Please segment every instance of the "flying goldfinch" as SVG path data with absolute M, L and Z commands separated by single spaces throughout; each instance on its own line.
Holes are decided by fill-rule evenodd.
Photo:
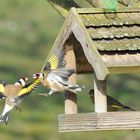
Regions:
M 25 83 L 27 80 L 27 78 L 23 78 L 19 79 L 19 81 L 12 85 L 12 84 L 5 85 L 5 86 L 1 84 L 0 86 L 1 98 L 3 95 L 6 99 L 5 106 L 2 113 L 0 117 L 0 122 L 2 122 L 6 124 L 8 123 L 8 115 L 9 113 L 13 108 L 18 106 L 18 104 L 25 100 L 25 99 L 39 84 L 42 77 L 41 76 L 43 75 L 40 75 L 40 77 L 37 77 L 34 81 L 27 84 Z
M 41 81 L 42 85 L 49 88 L 50 89 L 51 89 L 49 93 L 39 94 L 41 95 L 50 96 L 58 92 L 63 92 L 67 90 L 70 91 L 81 91 L 83 87 L 82 87 L 78 85 L 72 84 L 68 82 L 69 77 L 74 73 L 75 73 L 75 70 L 73 69 L 69 69 L 65 68 L 66 63 L 65 56 L 65 50 L 64 49 L 58 50 L 48 59 L 48 60 L 43 70 L 43 79 Z M 41 73 L 37 73 L 33 75 L 33 78 L 35 78 Z
M 129 107 L 124 105 L 115 99 L 110 96 L 107 95 L 107 110 L 110 111 L 125 111 L 123 110 L 130 111 L 135 111 L 135 110 Z M 94 89 L 91 89 L 89 92 L 90 97 L 93 104 L 94 104 Z

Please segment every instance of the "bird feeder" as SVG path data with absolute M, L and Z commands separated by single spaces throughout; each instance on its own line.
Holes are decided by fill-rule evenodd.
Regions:
M 125 8 L 121 9 L 116 12 L 104 11 L 103 9 L 91 8 L 71 8 L 71 9 L 58 35 L 54 44 L 53 48 L 65 47 L 66 51 L 66 59 L 67 63 L 66 67 L 76 69 L 77 74 L 86 73 L 94 73 L 94 81 L 95 103 L 95 112 L 89 113 L 78 113 L 77 104 L 77 99 L 76 94 L 70 92 L 65 94 L 65 114 L 60 114 L 58 118 L 59 122 L 59 132 L 80 131 L 103 130 L 135 129 L 140 129 L 140 112 L 135 111 L 135 112 L 128 111 L 124 112 L 107 112 L 106 82 L 108 74 L 117 74 L 136 73 L 140 72 L 140 8 Z M 73 83 L 76 83 L 76 75 L 72 75 L 69 80 Z

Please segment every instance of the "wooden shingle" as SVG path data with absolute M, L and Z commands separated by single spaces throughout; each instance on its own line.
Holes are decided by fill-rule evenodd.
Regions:
M 126 8 L 120 9 L 116 12 L 105 11 L 104 9 L 92 8 L 71 8 L 71 9 L 66 19 L 56 40 L 53 47 L 52 51 L 58 47 L 62 47 L 69 42 L 73 47 L 76 57 L 76 61 L 77 73 L 91 73 L 95 72 L 99 80 L 104 80 L 109 73 L 131 73 L 140 72 L 140 61 L 139 57 L 140 53 L 140 9 L 138 8 L 132 9 L 134 8 Z

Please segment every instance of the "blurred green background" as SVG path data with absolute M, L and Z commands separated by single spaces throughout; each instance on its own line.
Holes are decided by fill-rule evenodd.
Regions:
M 5 79 L 10 83 L 14 83 L 19 77 L 23 76 L 27 76 L 31 78 L 32 74 L 40 71 L 58 33 L 63 23 L 64 19 L 48 4 L 46 0 L 1 0 L 0 3 L 0 79 Z M 120 139 L 127 140 L 140 140 L 140 135 L 139 130 L 131 131 L 133 130 L 121 131 L 95 131 L 91 132 L 59 133 L 58 130 L 58 119 L 57 121 L 58 114 L 63 114 L 64 108 L 64 98 L 62 94 L 47 98 L 38 96 L 38 92 L 47 92 L 48 90 L 42 87 L 41 87 L 36 91 L 23 103 L 19 106 L 22 108 L 22 112 L 14 111 L 11 112 L 10 116 L 9 125 L 0 124 L 0 140 L 45 140 L 69 140 L 73 139 L 78 140 L 88 140 L 92 139 L 101 140 L 116 140 Z M 140 102 L 139 103 L 140 93 L 140 75 L 139 74 L 135 75 L 113 75 L 108 78 L 108 94 L 116 98 L 125 104 L 135 109 L 139 110 Z M 79 83 L 86 87 L 81 94 L 78 94 L 78 102 L 79 112 L 93 112 L 93 106 L 88 95 L 88 91 L 92 88 L 93 82 L 93 75 L 79 75 L 77 78 Z M 0 101 L 0 111 L 2 111 L 4 105 L 4 101 Z M 84 5 L 84 1 L 80 1 Z

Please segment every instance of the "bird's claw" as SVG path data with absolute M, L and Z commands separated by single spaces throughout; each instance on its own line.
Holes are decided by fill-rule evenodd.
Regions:
M 49 94 L 47 93 L 39 93 L 40 96 L 44 96 L 49 97 Z
M 21 110 L 18 106 L 17 108 L 16 106 L 15 111 L 19 110 L 20 113 L 21 111 Z

